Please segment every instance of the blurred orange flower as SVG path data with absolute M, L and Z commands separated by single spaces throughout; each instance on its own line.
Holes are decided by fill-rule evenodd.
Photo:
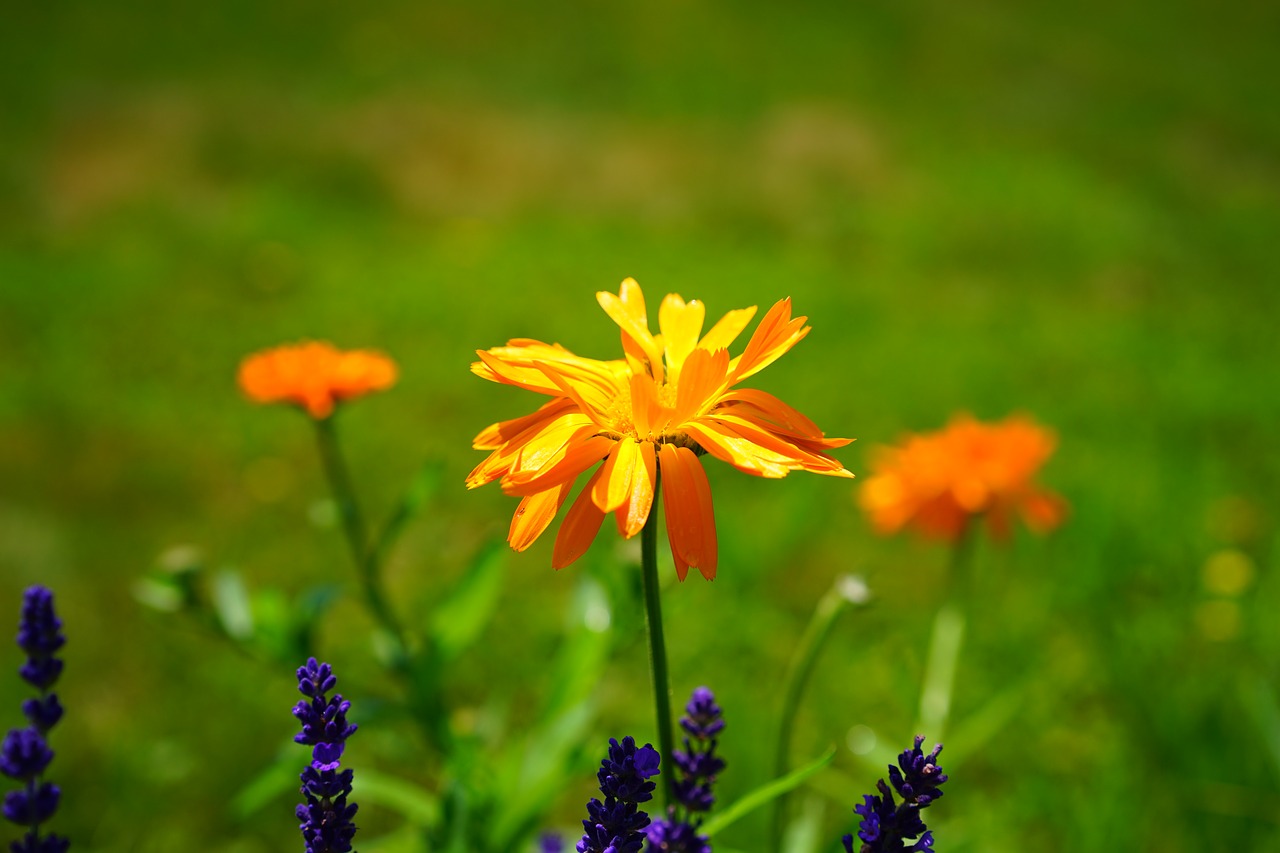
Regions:
M 472 372 L 491 381 L 519 386 L 552 398 L 533 414 L 489 426 L 474 439 L 474 448 L 493 451 L 466 479 L 470 489 L 499 479 L 504 492 L 523 498 L 511 523 L 508 541 L 519 552 L 530 546 L 551 524 L 577 477 L 602 461 L 572 505 L 557 535 L 552 561 L 555 569 L 569 565 L 586 552 L 607 513 L 613 513 L 621 536 L 633 537 L 649 518 L 658 481 L 665 501 L 668 538 L 680 580 L 694 566 L 709 580 L 716 575 L 718 549 L 710 487 L 699 457 L 707 453 L 749 474 L 779 479 L 795 469 L 843 477 L 853 476 L 824 451 L 847 444 L 851 439 L 826 438 L 813 422 L 767 392 L 733 387 L 778 359 L 807 334 L 806 317 L 791 318 L 790 299 L 780 301 L 763 317 L 742 354 L 732 359 L 727 349 L 755 314 L 755 307 L 730 311 L 703 336 L 704 304 L 668 294 L 658 312 L 659 336 L 650 332 L 644 296 L 637 282 L 627 278 L 618 293 L 598 292 L 598 302 L 620 329 L 624 359 L 604 361 L 578 357 L 562 347 L 524 338 L 479 353 Z
M 366 350 L 341 351 L 326 342 L 303 342 L 262 351 L 246 358 L 240 365 L 238 379 L 240 387 L 249 398 L 258 403 L 291 403 L 303 407 L 311 417 L 320 420 L 331 416 L 336 403 L 388 388 L 397 380 L 396 363 L 382 354 Z
M 1033 483 L 1035 474 L 1056 449 L 1055 435 L 1024 417 L 1014 416 L 998 423 L 986 424 L 961 413 L 942 431 L 910 436 L 899 446 L 880 449 L 873 463 L 873 473 L 862 485 L 858 500 L 879 533 L 891 534 L 909 525 L 930 538 L 957 540 L 970 518 L 984 515 L 990 531 L 997 539 L 1009 536 L 1014 516 L 1020 516 L 1031 530 L 1045 533 L 1060 524 L 1066 513 L 1065 500 Z

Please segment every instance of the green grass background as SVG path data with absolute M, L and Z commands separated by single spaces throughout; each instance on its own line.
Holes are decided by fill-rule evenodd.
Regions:
M 481 457 L 468 443 L 483 425 L 532 410 L 532 395 L 478 381 L 467 369 L 473 350 L 532 335 L 601 358 L 617 354 L 617 334 L 592 295 L 635 275 L 654 305 L 666 291 L 705 301 L 709 315 L 790 295 L 815 330 L 757 381 L 835 433 L 859 439 L 839 457 L 863 475 L 873 447 L 966 410 L 990 419 L 1023 410 L 1059 432 L 1060 450 L 1043 475 L 1074 507 L 1056 535 L 978 548 L 981 589 L 958 673 L 955 719 L 971 719 L 1004 695 L 1014 704 L 979 745 L 946 739 L 959 763 L 935 819 L 940 850 L 1280 850 L 1280 625 L 1276 622 L 1280 403 L 1275 328 L 1280 312 L 1280 113 L 1274 107 L 1280 15 L 1271 3 L 747 2 L 356 4 L 283 2 L 162 5 L 126 2 L 13 5 L 0 39 L 0 613 L 14 620 L 24 585 L 52 585 L 70 638 L 53 775 L 67 794 L 56 826 L 91 851 L 297 849 L 290 799 L 236 822 L 226 804 L 292 737 L 293 675 L 244 658 L 190 623 L 144 610 L 130 589 L 167 548 L 189 543 L 262 588 L 350 581 L 338 530 L 308 521 L 324 493 L 306 420 L 290 410 L 247 405 L 232 381 L 244 353 L 306 336 L 387 350 L 403 368 L 399 387 L 342 413 L 350 459 L 371 511 L 385 512 L 423 459 L 444 464 L 446 486 L 410 530 L 388 571 L 402 613 L 426 613 L 485 543 L 503 538 L 514 503 L 493 487 L 468 494 L 461 480 Z M 841 622 L 819 664 L 795 740 L 798 757 L 841 743 L 835 770 L 812 785 L 832 847 L 877 775 L 843 746 L 851 726 L 870 725 L 896 748 L 909 742 L 930 624 L 945 595 L 945 552 L 927 543 L 873 537 L 844 481 L 805 476 L 762 482 L 709 463 L 722 550 L 720 578 L 665 589 L 675 692 L 712 685 L 729 715 L 722 791 L 730 799 L 768 778 L 770 718 L 786 662 L 816 600 L 840 572 L 865 573 L 877 603 Z M 548 541 L 511 558 L 494 623 L 448 684 L 460 709 L 531 702 L 577 579 L 634 572 L 608 528 L 579 565 L 553 573 Z M 641 620 L 621 611 L 594 732 L 653 738 Z M 364 616 L 349 602 L 332 613 L 318 641 L 354 701 L 388 692 L 368 658 Z M 369 731 L 348 756 L 432 786 L 409 746 Z M 586 754 L 551 821 L 572 831 L 598 759 Z M 1243 589 L 1224 592 L 1204 578 L 1222 555 L 1249 568 Z M 754 851 L 766 825 L 759 815 L 725 833 L 725 844 Z M 0 726 L 18 725 L 18 679 L 10 676 Z M 362 838 L 395 826 L 396 815 L 367 808 Z M 13 673 L 19 652 L 5 644 L 0 671 Z

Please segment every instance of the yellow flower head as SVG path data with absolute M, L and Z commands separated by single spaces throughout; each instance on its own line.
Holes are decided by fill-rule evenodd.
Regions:
M 1001 539 L 1010 535 L 1013 517 L 1018 516 L 1035 532 L 1047 532 L 1061 523 L 1067 511 L 1064 499 L 1040 487 L 1033 478 L 1055 450 L 1055 435 L 1026 418 L 1015 416 L 998 423 L 983 423 L 961 413 L 940 431 L 909 436 L 898 446 L 880 449 L 873 465 L 873 474 L 863 483 L 858 500 L 879 533 L 891 534 L 909 525 L 924 536 L 951 541 L 958 539 L 971 518 L 985 516 L 992 535 Z
M 659 480 L 666 505 L 667 531 L 679 579 L 695 566 L 708 580 L 715 577 L 718 551 L 710 487 L 698 457 L 707 453 L 749 474 L 777 479 L 799 469 L 835 476 L 853 476 L 824 451 L 848 444 L 851 439 L 826 438 L 812 421 L 766 392 L 734 386 L 778 359 L 807 334 L 806 317 L 792 318 L 789 298 L 775 304 L 759 324 L 741 355 L 731 358 L 727 349 L 755 314 L 755 307 L 731 311 L 703 335 L 705 306 L 670 293 L 662 301 L 658 315 L 659 335 L 651 334 L 643 295 L 637 282 L 627 278 L 617 293 L 599 292 L 596 299 L 620 329 L 624 359 L 605 361 L 578 357 L 562 347 L 524 338 L 479 353 L 472 372 L 491 381 L 518 386 L 552 398 L 531 415 L 490 425 L 475 438 L 473 447 L 492 452 L 466 479 L 470 489 L 499 479 L 504 492 L 523 498 L 511 523 L 508 541 L 519 552 L 530 546 L 551 524 L 578 476 L 600 463 L 569 510 L 559 530 L 552 557 L 555 569 L 570 565 L 588 549 L 607 513 L 614 513 L 619 532 L 629 539 L 641 530 L 649 516 Z

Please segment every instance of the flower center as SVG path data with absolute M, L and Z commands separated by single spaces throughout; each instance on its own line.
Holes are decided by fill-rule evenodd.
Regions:
M 632 394 L 629 387 L 623 386 L 611 402 L 605 413 L 606 428 L 601 434 L 621 439 L 627 437 L 656 445 L 667 444 L 689 448 L 701 457 L 706 451 L 684 431 L 678 430 L 651 431 L 641 436 L 634 422 Z M 659 423 L 669 423 L 670 417 L 674 412 L 677 399 L 677 387 L 672 384 L 655 385 L 655 391 L 660 408 Z

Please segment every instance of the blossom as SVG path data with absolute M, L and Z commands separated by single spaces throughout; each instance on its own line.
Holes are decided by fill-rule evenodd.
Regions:
M 262 351 L 244 359 L 239 368 L 238 381 L 243 392 L 252 400 L 259 403 L 289 403 L 303 407 L 311 417 L 321 421 L 332 414 L 337 403 L 389 388 L 397 381 L 396 363 L 381 353 L 364 350 L 341 351 L 327 342 L 303 342 Z
M 38 697 L 25 700 L 21 707 L 29 723 L 29 727 L 9 730 L 0 745 L 0 772 L 22 784 L 23 788 L 6 793 L 1 811 L 6 819 L 28 830 L 8 847 L 14 853 L 66 853 L 70 841 L 55 834 L 40 835 L 40 826 L 53 818 L 60 801 L 61 792 L 58 786 L 40 778 L 54 757 L 47 740 L 48 731 L 62 718 L 63 710 L 56 694 L 50 691 L 63 671 L 63 661 L 55 655 L 66 642 L 61 622 L 54 610 L 52 592 L 43 586 L 34 586 L 25 590 L 16 644 L 28 655 L 19 672 L 21 677 L 41 693 Z
M 983 515 L 993 536 L 1007 539 L 1015 517 L 1019 517 L 1035 532 L 1046 532 L 1059 525 L 1066 513 L 1065 500 L 1034 483 L 1034 476 L 1056 449 L 1055 435 L 1023 416 L 1013 416 L 997 423 L 983 423 L 961 413 L 940 431 L 910 436 L 898 446 L 880 449 L 873 462 L 873 472 L 863 483 L 858 500 L 879 533 L 891 534 L 909 525 L 925 536 L 947 540 L 957 540 L 971 518 Z
M 924 736 L 916 736 L 913 747 L 900 754 L 897 767 L 890 765 L 888 769 L 893 790 L 881 779 L 877 784 L 880 795 L 864 795 L 864 802 L 853 809 L 861 818 L 857 838 L 862 842 L 858 853 L 888 853 L 892 851 L 927 851 L 933 849 L 934 840 L 920 816 L 920 811 L 942 796 L 939 786 L 948 780 L 936 762 L 943 746 L 937 745 L 928 755 L 921 751 Z M 853 853 L 854 835 L 845 835 L 842 840 L 847 853 Z M 896 803 L 892 794 L 896 790 L 902 803 Z M 907 840 L 915 840 L 910 847 L 905 846 Z
M 674 788 L 675 797 L 683 811 L 683 817 L 675 805 L 669 808 L 666 818 L 655 820 L 646 831 L 649 844 L 648 853 L 712 853 L 707 837 L 699 833 L 702 822 L 701 813 L 709 810 L 714 803 L 712 788 L 718 774 L 725 766 L 725 762 L 714 753 L 718 744 L 716 737 L 725 728 L 720 709 L 710 688 L 703 686 L 695 689 L 687 705 L 680 724 L 685 733 L 684 750 L 674 750 L 673 761 L 678 772 Z
M 346 715 L 350 705 L 340 694 L 326 697 L 338 682 L 328 663 L 320 663 L 313 657 L 297 670 L 298 690 L 309 699 L 297 703 L 292 712 L 302 724 L 302 730 L 294 739 L 296 743 L 312 746 L 312 760 L 301 775 L 304 803 L 295 807 L 307 853 L 347 853 L 352 850 L 351 842 L 358 828 L 351 822 L 359 807 L 348 800 L 352 792 L 353 771 L 339 769 L 347 738 L 357 730 L 358 726 L 347 722 Z
M 618 293 L 598 292 L 597 302 L 620 328 L 624 359 L 604 361 L 580 357 L 561 346 L 523 338 L 479 353 L 472 372 L 490 381 L 517 386 L 551 398 L 533 414 L 489 426 L 475 437 L 473 447 L 492 452 L 466 479 L 470 489 L 498 480 L 504 492 L 522 499 L 511 523 L 508 541 L 517 552 L 528 548 L 551 524 L 579 476 L 596 467 L 561 523 L 552 555 L 557 569 L 573 563 L 590 546 L 606 514 L 613 513 L 621 536 L 634 537 L 648 520 L 659 484 L 667 507 L 667 532 L 678 575 L 682 581 L 692 566 L 710 580 L 716 574 L 718 551 L 710 487 L 699 457 L 707 453 L 749 474 L 778 479 L 797 469 L 847 478 L 853 475 L 824 451 L 848 444 L 850 439 L 827 438 L 812 421 L 771 394 L 737 386 L 781 357 L 808 333 L 805 316 L 792 318 L 789 298 L 776 303 L 763 317 L 741 355 L 730 357 L 728 348 L 755 315 L 755 307 L 731 311 L 703 335 L 704 304 L 668 294 L 658 312 L 659 335 L 650 332 L 646 305 L 639 284 L 627 278 Z
M 698 826 L 673 819 L 656 820 L 646 831 L 648 845 L 646 853 L 712 853 L 712 848 L 707 837 L 699 833 Z
M 597 777 L 604 801 L 592 797 L 588 804 L 588 818 L 583 821 L 585 834 L 576 846 L 577 853 L 639 853 L 645 841 L 644 829 L 650 822 L 647 813 L 639 809 L 639 804 L 650 801 L 657 784 L 648 780 L 659 773 L 660 756 L 650 744 L 637 748 L 633 738 L 627 735 L 620 743 L 611 737 L 607 757 L 602 761 Z
M 681 718 L 680 724 L 686 733 L 683 750 L 676 750 L 673 759 L 680 776 L 675 785 L 676 798 L 689 812 L 705 812 L 715 803 L 712 788 L 719 772 L 724 769 L 725 762 L 714 753 L 718 744 L 716 737 L 724 727 L 721 711 L 711 690 L 706 687 L 699 687 L 694 691 L 686 708 L 686 716 Z

